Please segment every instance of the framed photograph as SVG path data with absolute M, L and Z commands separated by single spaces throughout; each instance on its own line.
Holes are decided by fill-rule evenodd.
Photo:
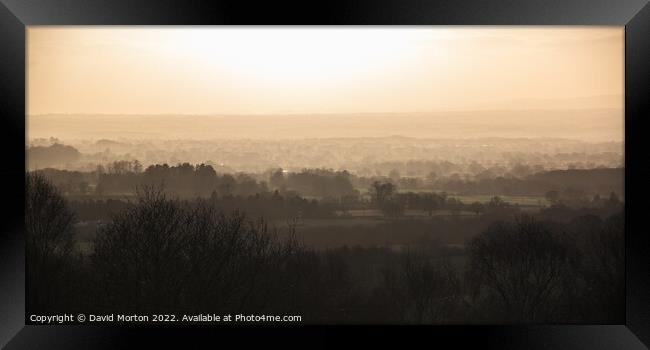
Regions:
M 650 342 L 650 239 L 643 221 L 648 173 L 644 152 L 649 84 L 650 8 L 645 1 L 431 1 L 366 1 L 343 3 L 262 3 L 154 1 L 36 1 L 0 0 L 0 102 L 4 164 L 0 173 L 5 186 L 1 244 L 0 344 L 8 349 L 59 348 L 190 347 L 229 340 L 335 346 L 344 341 L 366 346 L 415 340 L 461 347 L 505 349 L 647 349 Z

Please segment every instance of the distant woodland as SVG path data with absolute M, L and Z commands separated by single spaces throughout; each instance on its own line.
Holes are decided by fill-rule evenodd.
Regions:
M 299 28 L 183 28 L 29 28 L 27 41 L 29 82 L 25 128 L 25 298 L 27 315 L 174 315 L 178 318 L 210 314 L 300 316 L 302 324 L 492 324 L 625 324 L 625 281 L 625 32 L 623 27 L 573 28 L 403 28 L 399 30 Z
M 26 172 L 27 278 L 29 312 L 140 313 L 261 313 L 302 315 L 305 323 L 619 323 L 624 318 L 624 167 L 614 145 L 531 140 L 451 141 L 409 149 L 412 140 L 390 138 L 375 141 L 353 140 L 314 147 L 294 156 L 306 143 L 237 141 L 224 148 L 193 148 L 188 143 L 165 152 L 161 145 L 107 141 L 71 146 L 57 140 L 37 140 L 26 149 L 31 170 Z M 201 162 L 151 162 L 184 155 L 212 159 Z M 298 166 L 276 160 L 301 158 L 318 167 Z M 370 150 L 385 147 L 385 154 Z M 421 154 L 408 159 L 405 154 Z

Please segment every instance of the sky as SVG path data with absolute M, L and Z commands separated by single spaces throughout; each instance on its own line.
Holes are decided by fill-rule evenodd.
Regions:
M 223 115 L 255 114 L 404 113 L 461 110 L 580 109 L 603 108 L 623 109 L 624 69 L 624 27 L 288 27 L 65 27 L 29 26 L 27 32 L 27 114 L 200 114 Z

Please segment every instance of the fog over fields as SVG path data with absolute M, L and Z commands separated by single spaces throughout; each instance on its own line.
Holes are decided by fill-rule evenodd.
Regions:
M 423 138 L 461 139 L 491 137 L 510 138 L 566 138 L 592 142 L 623 141 L 623 116 L 622 109 L 609 108 L 603 109 L 468 111 L 455 111 L 428 113 L 309 114 L 279 115 L 51 115 L 29 115 L 27 131 L 29 139 L 56 137 L 63 140 L 84 139 L 193 139 L 197 140 L 216 139 L 277 139 L 375 137 L 400 136 Z
M 31 314 L 97 314 L 180 315 L 215 314 L 300 315 L 304 324 L 620 324 L 625 322 L 625 228 L 624 27 L 435 27 L 363 28 L 331 27 L 28 27 L 27 32 L 27 105 L 25 157 L 26 311 Z
M 392 114 L 232 115 L 221 116 L 199 115 L 41 115 L 28 117 L 28 146 L 48 146 L 54 143 L 70 145 L 83 155 L 73 162 L 57 162 L 56 154 L 41 160 L 37 154 L 28 161 L 29 167 L 53 166 L 78 169 L 117 160 L 137 159 L 144 164 L 191 162 L 212 164 L 233 171 L 262 171 L 272 167 L 296 170 L 322 167 L 355 172 L 370 171 L 374 163 L 436 160 L 453 162 L 507 165 L 517 163 L 540 165 L 548 169 L 563 169 L 571 167 L 623 166 L 623 118 L 619 109 L 575 110 L 491 111 L 422 113 L 416 114 L 396 113 Z

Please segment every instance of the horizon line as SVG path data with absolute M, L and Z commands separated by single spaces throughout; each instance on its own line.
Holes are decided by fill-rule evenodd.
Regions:
M 497 109 L 452 109 L 432 111 L 412 111 L 398 112 L 394 111 L 378 112 L 282 112 L 260 113 L 195 113 L 173 112 L 148 113 L 116 112 L 107 113 L 95 112 L 74 112 L 70 113 L 58 112 L 36 113 L 26 113 L 25 116 L 191 116 L 221 117 L 238 116 L 290 116 L 311 115 L 315 116 L 324 115 L 380 115 L 429 114 L 452 113 L 489 112 L 547 111 L 577 111 L 600 110 L 619 110 L 624 111 L 624 105 L 623 108 L 613 107 L 584 107 L 562 108 L 515 108 L 509 109 L 505 108 Z

